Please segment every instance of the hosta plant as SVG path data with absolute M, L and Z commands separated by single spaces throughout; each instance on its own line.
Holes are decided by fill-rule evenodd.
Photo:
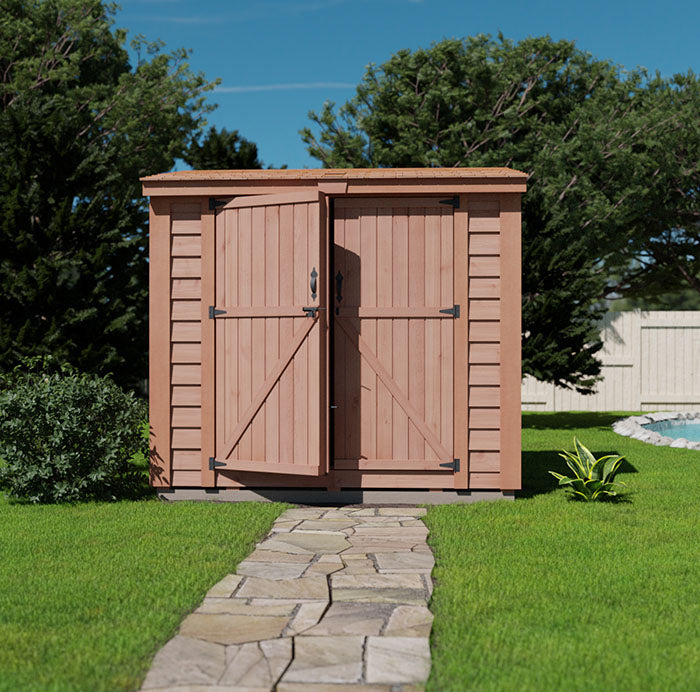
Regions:
M 572 497 L 579 500 L 588 501 L 602 500 L 618 495 L 616 488 L 627 487 L 621 482 L 615 482 L 614 478 L 620 467 L 623 457 L 618 455 L 607 455 L 596 459 L 592 453 L 574 436 L 575 453 L 564 450 L 560 455 L 574 474 L 574 478 L 551 471 L 548 472 L 558 480 L 560 486 L 564 486 L 572 493 Z

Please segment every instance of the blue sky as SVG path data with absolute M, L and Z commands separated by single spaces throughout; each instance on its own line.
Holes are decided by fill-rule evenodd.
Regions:
M 643 66 L 669 76 L 675 72 L 700 71 L 700 2 L 636 0 L 580 1 L 514 0 L 487 1 L 431 0 L 250 0 L 121 0 L 122 9 L 116 15 L 116 25 L 128 29 L 130 37 L 140 32 L 150 39 L 162 39 L 168 48 L 192 48 L 191 67 L 213 79 L 219 76 L 223 83 L 208 99 L 219 106 L 207 119 L 219 128 L 236 129 L 245 137 L 257 143 L 262 161 L 277 166 L 285 163 L 291 168 L 317 167 L 318 163 L 308 155 L 297 131 L 309 124 L 308 111 L 319 110 L 326 99 L 340 104 L 351 98 L 369 63 L 381 64 L 399 49 L 425 47 L 441 39 L 502 31 L 506 37 L 516 40 L 548 34 L 553 38 L 574 40 L 579 48 L 629 68 Z

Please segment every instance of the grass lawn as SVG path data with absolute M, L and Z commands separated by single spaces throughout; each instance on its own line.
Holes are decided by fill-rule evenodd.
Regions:
M 137 689 L 156 650 L 171 637 L 185 614 L 196 606 L 210 586 L 233 569 L 252 549 L 253 542 L 264 534 L 285 505 L 269 504 L 164 503 L 153 501 L 125 501 L 109 504 L 98 503 L 70 506 L 21 506 L 0 501 L 0 690 L 110 690 Z
M 523 447 L 524 492 L 515 501 L 429 508 L 427 520 L 438 565 L 433 575 L 438 582 L 431 606 L 436 617 L 432 637 L 433 667 L 428 690 L 700 690 L 700 452 L 652 446 L 614 434 L 608 426 L 621 415 L 602 413 L 524 414 Z M 570 503 L 547 470 L 568 471 L 556 453 L 563 447 L 571 449 L 574 434 L 597 455 L 616 452 L 627 457 L 619 477 L 631 490 L 627 503 Z

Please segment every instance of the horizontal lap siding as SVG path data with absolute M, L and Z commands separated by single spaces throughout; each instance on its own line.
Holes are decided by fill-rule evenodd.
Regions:
M 500 454 L 500 328 L 501 304 L 500 211 L 498 199 L 474 196 L 469 202 L 469 233 L 468 252 L 469 274 L 468 293 L 469 297 L 468 314 L 469 325 L 468 366 L 468 417 L 469 487 L 475 489 L 499 488 Z
M 172 486 L 199 486 L 201 482 L 201 448 L 202 444 L 201 421 L 201 352 L 202 285 L 201 276 L 201 209 L 199 204 L 173 204 L 171 211 L 171 235 L 170 239 L 171 261 L 170 311 L 171 325 L 171 397 L 170 401 L 171 433 Z

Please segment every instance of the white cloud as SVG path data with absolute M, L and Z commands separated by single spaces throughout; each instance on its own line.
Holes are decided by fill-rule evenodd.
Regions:
M 234 21 L 238 22 L 267 19 L 327 10 L 338 6 L 350 4 L 370 4 L 379 0 L 304 0 L 291 2 L 287 0 L 259 0 L 251 3 L 246 2 L 234 13 L 228 13 L 197 16 L 150 17 L 146 18 L 153 21 L 183 24 L 202 24 L 228 22 Z M 181 0 L 146 0 L 152 3 L 175 3 Z M 422 3 L 424 0 L 398 0 L 412 4 Z M 396 2 L 397 0 L 385 0 L 383 2 L 391 1 Z
M 174 23 L 179 24 L 198 24 L 221 23 L 221 18 L 216 16 L 211 15 L 209 16 L 192 16 L 188 17 L 184 16 L 180 16 L 155 18 L 147 18 L 153 21 Z
M 260 85 L 234 86 L 220 86 L 215 88 L 213 92 L 224 93 L 240 93 L 259 92 L 308 89 L 348 89 L 355 88 L 357 84 L 341 82 L 302 82 L 300 83 L 291 83 Z

